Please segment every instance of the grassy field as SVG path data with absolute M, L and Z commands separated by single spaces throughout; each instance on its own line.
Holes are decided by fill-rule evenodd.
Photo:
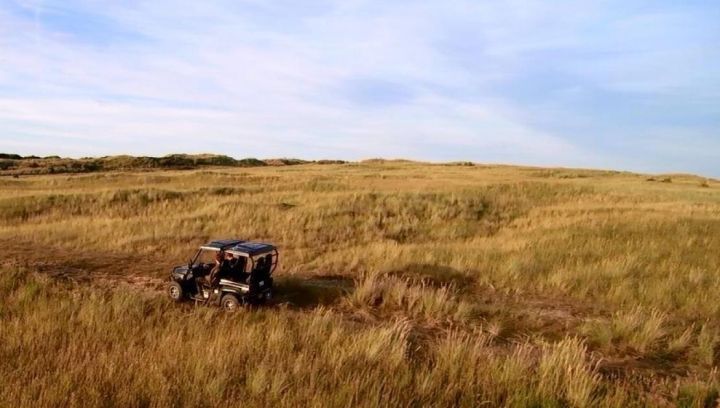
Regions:
M 266 167 L 110 172 L 0 177 L 0 291 L 0 406 L 235 406 L 380 406 L 718 406 L 720 385 L 720 182 L 682 175 L 648 176 L 621 172 L 470 165 L 435 165 L 396 161 L 369 161 L 360 163 Z M 229 314 L 213 308 L 171 304 L 161 289 L 172 265 L 184 263 L 204 240 L 237 236 L 276 243 L 281 249 L 276 305 Z

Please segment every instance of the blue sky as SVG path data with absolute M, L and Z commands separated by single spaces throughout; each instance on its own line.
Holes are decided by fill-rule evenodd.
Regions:
M 233 156 L 359 159 L 377 157 L 624 169 L 645 172 L 689 172 L 720 177 L 720 4 L 716 1 L 652 1 L 428 0 L 424 1 L 290 0 L 181 1 L 0 0 L 0 151 L 42 155 L 85 156 L 117 154 L 160 155 L 176 152 L 214 152 Z

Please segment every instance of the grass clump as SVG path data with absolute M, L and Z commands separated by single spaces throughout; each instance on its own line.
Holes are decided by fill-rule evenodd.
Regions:
M 630 352 L 645 353 L 658 346 L 658 342 L 667 334 L 664 328 L 666 320 L 665 314 L 656 310 L 647 313 L 639 308 L 626 312 L 616 312 L 609 321 L 599 320 L 588 322 L 583 329 L 584 332 L 596 346 L 607 350 L 614 349 L 626 353 Z M 674 349 L 682 342 L 686 340 L 681 337 L 676 343 Z M 682 336 L 688 336 L 684 332 Z
M 399 312 L 414 318 L 420 318 L 438 321 L 466 321 L 472 318 L 474 310 L 472 305 L 457 298 L 451 286 L 444 286 L 437 288 L 422 284 L 414 285 L 403 279 L 391 276 L 368 275 L 359 279 L 353 292 L 349 299 L 349 304 L 353 309 L 369 310 L 388 313 Z
M 593 405 L 592 396 L 601 379 L 593 362 L 588 361 L 587 348 L 580 339 L 568 338 L 556 344 L 545 346 L 538 368 L 539 388 L 542 395 L 547 398 L 562 398 L 571 406 L 583 407 Z
M 720 353 L 720 334 L 708 324 L 703 324 L 697 337 L 697 344 L 693 352 L 693 356 L 698 362 L 707 366 L 712 366 L 718 363 L 718 356 Z

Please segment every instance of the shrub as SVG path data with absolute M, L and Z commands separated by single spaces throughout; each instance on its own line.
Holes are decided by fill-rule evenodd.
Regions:
M 16 167 L 16 163 L 12 160 L 0 160 L 0 170 L 7 170 Z

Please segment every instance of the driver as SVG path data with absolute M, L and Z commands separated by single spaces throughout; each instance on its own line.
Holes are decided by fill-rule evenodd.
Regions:
M 219 275 L 221 279 L 230 279 L 232 280 L 234 272 L 236 268 L 238 263 L 238 259 L 234 257 L 233 253 L 225 253 L 225 260 L 222 267 Z
M 215 260 L 215 264 L 208 276 L 208 283 L 212 289 L 217 286 L 219 282 L 221 275 L 224 273 L 228 266 L 228 262 L 226 260 L 224 251 L 219 251 L 216 255 Z
M 215 260 L 214 265 L 212 269 L 209 274 L 197 276 L 195 280 L 200 293 L 202 293 L 202 287 L 212 288 L 216 285 L 213 284 L 215 272 L 218 268 L 223 259 L 222 252 L 218 252 L 215 256 Z M 206 267 L 201 263 L 202 269 Z

